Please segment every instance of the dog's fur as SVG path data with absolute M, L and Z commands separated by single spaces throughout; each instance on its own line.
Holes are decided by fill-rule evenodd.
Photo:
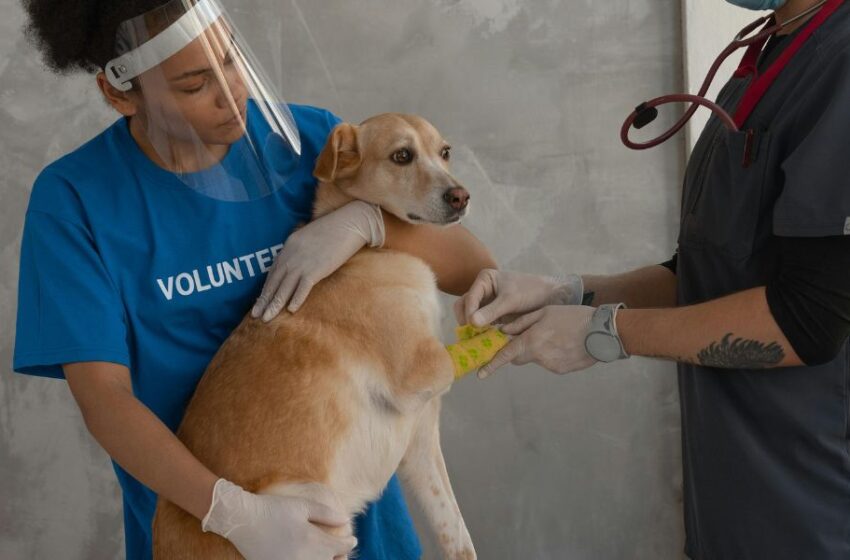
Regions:
M 434 275 L 422 260 L 396 251 L 364 249 L 330 277 L 315 286 L 303 307 L 294 315 L 285 312 L 268 324 L 247 317 L 224 343 L 199 384 L 177 435 L 210 470 L 254 493 L 301 496 L 332 505 L 353 516 L 378 496 L 397 469 L 407 490 L 423 508 L 444 558 L 470 560 L 477 557 L 449 481 L 439 441 L 439 398 L 453 382 L 453 366 L 438 337 L 439 309 Z M 319 159 L 314 173 L 320 182 L 313 216 L 317 218 L 356 198 L 377 204 L 407 222 L 446 224 L 457 222 L 466 212 L 466 198 L 459 202 L 455 195 L 465 192 L 449 172 L 445 142 L 430 123 L 411 115 L 387 114 L 371 118 L 358 126 L 337 125 Z M 170 502 L 160 498 L 154 522 L 154 558 L 165 560 L 241 558 L 233 546 L 220 536 L 201 532 L 199 521 Z M 399 150 L 406 150 L 412 157 L 410 163 L 399 163 Z

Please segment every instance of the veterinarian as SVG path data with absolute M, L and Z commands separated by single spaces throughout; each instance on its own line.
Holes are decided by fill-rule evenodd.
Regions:
M 850 257 L 850 68 L 850 2 L 805 0 L 729 0 L 748 9 L 774 8 L 777 22 L 787 22 L 811 9 L 810 13 L 775 34 L 726 85 L 718 99 L 723 109 L 734 114 L 744 99 L 755 105 L 738 132 L 731 132 L 716 116 L 707 124 L 690 159 L 685 176 L 677 254 L 669 262 L 614 276 L 570 276 L 554 279 L 509 272 L 484 271 L 455 307 L 458 322 L 482 325 L 499 321 L 513 340 L 479 373 L 485 377 L 508 362 L 519 365 L 533 362 L 561 374 L 636 355 L 678 361 L 683 439 L 686 552 L 693 560 L 850 559 Z M 745 93 L 761 77 L 779 71 L 767 89 Z
M 347 524 L 347 519 L 331 507 L 298 499 L 255 495 L 211 472 L 173 435 L 208 361 L 248 310 L 268 319 L 285 307 L 296 310 L 313 286 L 364 246 L 397 248 L 420 256 L 435 269 L 441 289 L 458 295 L 468 288 L 481 268 L 494 266 L 488 251 L 462 227 L 410 226 L 363 202 L 354 202 L 292 233 L 297 224 L 309 221 L 316 183 L 311 174 L 319 151 L 339 119 L 325 109 L 285 104 L 253 58 L 237 28 L 214 0 L 65 1 L 28 0 L 29 34 L 54 72 L 87 71 L 96 77 L 90 95 L 104 99 L 119 115 L 117 121 L 86 144 L 47 166 L 34 182 L 25 222 L 21 253 L 17 329 L 14 368 L 19 373 L 66 379 L 90 432 L 110 455 L 122 490 L 127 559 L 151 558 L 151 525 L 158 493 L 196 516 L 205 529 L 228 538 L 248 560 L 328 560 L 348 554 L 359 540 L 358 558 L 393 560 L 420 558 L 420 549 L 397 479 L 392 479 L 381 498 L 357 518 L 354 536 L 332 536 L 319 527 Z M 254 304 L 274 260 L 275 278 Z

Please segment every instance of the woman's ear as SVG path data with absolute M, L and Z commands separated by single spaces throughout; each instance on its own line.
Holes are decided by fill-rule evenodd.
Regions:
M 361 163 L 361 156 L 358 145 L 357 136 L 357 127 L 347 123 L 341 123 L 334 128 L 329 139 L 317 160 L 313 175 L 320 181 L 332 184 L 335 180 L 349 178 L 355 174 Z
M 128 117 L 135 115 L 138 110 L 137 102 L 132 99 L 128 92 L 124 92 L 117 89 L 109 83 L 103 71 L 97 73 L 96 78 L 97 84 L 103 95 L 105 100 L 117 111 L 121 114 Z

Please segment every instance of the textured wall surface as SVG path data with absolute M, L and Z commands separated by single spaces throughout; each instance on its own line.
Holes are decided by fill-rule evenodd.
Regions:
M 683 144 L 675 142 L 649 153 L 630 153 L 618 143 L 621 120 L 642 99 L 681 88 L 680 3 L 667 0 L 277 0 L 239 2 L 238 18 L 246 32 L 275 46 L 260 53 L 272 75 L 285 81 L 288 100 L 326 106 L 352 122 L 383 111 L 415 112 L 429 118 L 454 145 L 454 169 L 472 193 L 474 208 L 467 225 L 491 247 L 504 267 L 544 273 L 613 272 L 666 259 L 674 248 Z M 482 559 L 668 559 L 681 558 L 679 420 L 674 367 L 657 362 L 635 359 L 560 378 L 533 367 L 507 368 L 486 382 L 466 378 L 446 398 L 443 426 L 445 452 L 457 495 Z M 0 321 L 0 559 L 116 559 L 123 555 L 119 493 L 106 455 L 89 436 L 65 383 L 11 374 L 20 233 L 31 183 L 42 166 L 99 132 L 115 118 L 97 96 L 91 76 L 50 76 L 22 34 L 23 15 L 16 0 L 0 0 Z M 447 336 L 453 321 L 447 316 L 443 325 Z

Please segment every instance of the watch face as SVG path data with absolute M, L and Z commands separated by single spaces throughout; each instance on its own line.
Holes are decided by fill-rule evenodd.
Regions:
M 591 356 L 597 360 L 603 362 L 610 362 L 614 361 L 620 357 L 620 349 L 617 340 L 612 336 L 605 333 L 595 332 L 588 335 L 586 339 L 586 347 Z

